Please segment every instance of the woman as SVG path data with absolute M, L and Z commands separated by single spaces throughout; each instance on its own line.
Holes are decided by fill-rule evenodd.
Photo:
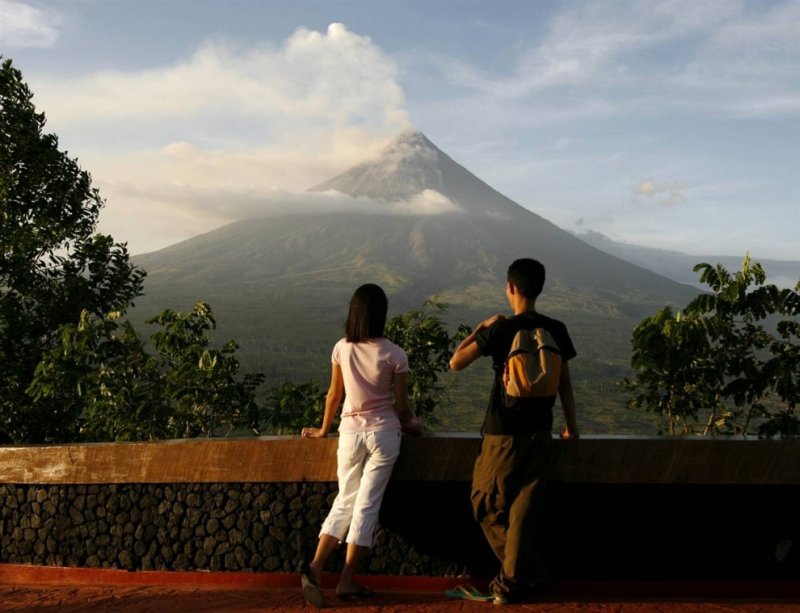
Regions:
M 302 570 L 303 595 L 309 604 L 321 608 L 325 603 L 321 587 L 322 573 L 329 556 L 346 538 L 347 546 L 344 566 L 336 590 L 337 595 L 344 600 L 371 595 L 370 591 L 356 584 L 354 576 L 359 564 L 372 545 L 382 498 L 400 449 L 401 425 L 410 431 L 419 430 L 420 424 L 409 405 L 406 385 L 408 366 L 406 353 L 383 336 L 388 306 L 386 295 L 378 285 L 366 284 L 358 288 L 351 299 L 344 338 L 337 342 L 332 353 L 332 372 L 322 426 L 318 428 L 304 428 L 301 434 L 303 438 L 327 437 L 340 403 L 344 400 L 337 456 L 338 494 L 322 527 L 315 556 Z

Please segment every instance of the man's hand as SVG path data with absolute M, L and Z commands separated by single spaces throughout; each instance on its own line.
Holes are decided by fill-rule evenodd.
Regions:
M 577 439 L 579 436 L 577 431 L 575 430 L 570 430 L 569 428 L 565 428 L 561 434 L 560 437 L 562 439 Z

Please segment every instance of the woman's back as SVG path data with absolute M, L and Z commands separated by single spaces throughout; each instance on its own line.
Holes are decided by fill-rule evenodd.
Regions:
M 342 339 L 335 345 L 332 355 L 332 362 L 341 368 L 345 391 L 345 397 L 340 428 L 340 432 L 399 429 L 400 423 L 394 408 L 393 379 L 394 374 L 408 372 L 408 364 L 405 352 L 399 347 L 385 338 L 379 337 L 355 343 Z

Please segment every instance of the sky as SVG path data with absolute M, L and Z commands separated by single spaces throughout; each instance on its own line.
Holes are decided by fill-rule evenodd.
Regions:
M 560 1 L 400 0 L 0 0 L 0 53 L 20 69 L 59 144 L 89 172 L 107 203 L 98 229 L 128 243 L 132 254 L 152 251 L 248 216 L 273 202 L 298 202 L 305 190 L 374 155 L 393 137 L 408 129 L 420 130 L 447 154 L 502 193 L 567 230 L 599 232 L 617 241 L 696 254 L 800 260 L 800 192 L 797 168 L 800 157 L 800 1 L 676 0 Z

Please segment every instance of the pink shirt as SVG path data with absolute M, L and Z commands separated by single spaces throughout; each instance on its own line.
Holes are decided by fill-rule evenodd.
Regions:
M 334 347 L 331 359 L 333 364 L 338 365 L 342 370 L 345 392 L 345 396 L 339 432 L 356 432 L 400 429 L 400 422 L 394 407 L 393 381 L 395 373 L 403 373 L 408 371 L 408 363 L 406 353 L 399 347 L 385 338 L 376 338 L 357 343 L 350 343 L 343 337 Z

